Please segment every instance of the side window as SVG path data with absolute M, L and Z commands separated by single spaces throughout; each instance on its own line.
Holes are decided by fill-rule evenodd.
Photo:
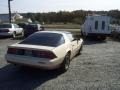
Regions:
M 12 28 L 13 28 L 12 24 L 10 24 L 9 27 Z
M 72 35 L 73 34 L 67 34 L 68 37 L 70 41 L 73 41 L 74 39 Z
M 65 43 L 65 40 L 63 36 L 62 36 L 59 41 L 58 45 L 61 45 Z
M 105 28 L 105 21 L 102 21 L 102 30 L 106 29 Z
M 14 25 L 15 28 L 19 28 L 19 26 L 15 24 Z
M 97 31 L 98 27 L 98 21 L 95 21 L 95 28 Z

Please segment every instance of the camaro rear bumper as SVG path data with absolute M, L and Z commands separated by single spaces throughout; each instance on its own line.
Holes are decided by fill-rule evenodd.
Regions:
M 58 68 L 63 61 L 64 58 L 58 58 L 50 60 L 42 58 L 38 58 L 34 57 L 26 56 L 15 55 L 7 54 L 5 57 L 8 63 L 17 64 L 27 66 L 40 68 L 45 69 L 53 69 Z

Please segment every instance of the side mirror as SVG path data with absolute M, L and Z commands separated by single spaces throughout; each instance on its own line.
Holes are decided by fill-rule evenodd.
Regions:
M 79 38 L 74 38 L 73 41 L 79 40 Z

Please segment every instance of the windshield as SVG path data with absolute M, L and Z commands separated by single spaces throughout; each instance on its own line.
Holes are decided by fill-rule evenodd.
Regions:
M 1 23 L 0 28 L 12 28 L 11 24 L 2 24 Z
M 65 42 L 64 39 L 63 35 L 55 33 L 36 33 L 32 35 L 20 43 L 21 44 L 27 44 L 36 45 L 49 46 L 56 47 L 64 43 Z

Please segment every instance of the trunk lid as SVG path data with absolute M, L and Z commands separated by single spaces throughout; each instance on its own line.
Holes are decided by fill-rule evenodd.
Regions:
M 52 51 L 55 47 L 46 46 L 34 45 L 21 44 L 14 44 L 10 46 L 7 47 L 12 48 L 16 48 L 23 49 L 36 50 L 43 50 Z

